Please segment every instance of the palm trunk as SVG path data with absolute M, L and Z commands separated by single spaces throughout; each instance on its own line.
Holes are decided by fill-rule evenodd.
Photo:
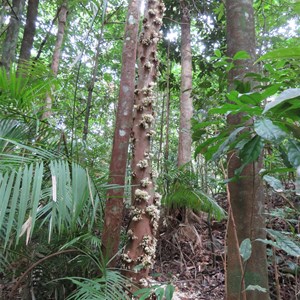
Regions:
M 268 279 L 266 255 L 266 249 L 263 243 L 254 241 L 258 238 L 265 238 L 264 201 L 263 188 L 259 173 L 262 166 L 262 158 L 258 162 L 252 163 L 245 167 L 238 181 L 228 183 L 228 195 L 230 205 L 228 226 L 227 231 L 227 247 L 226 288 L 227 300 L 249 299 L 252 300 L 256 299 L 265 300 L 269 299 L 269 294 L 256 291 L 243 291 L 243 289 L 249 285 L 257 285 L 268 290 Z M 249 72 L 255 72 L 254 64 L 256 47 L 255 46 L 255 34 L 253 4 L 253 0 L 226 0 L 227 26 L 227 42 L 228 44 L 227 55 L 232 58 L 236 52 L 244 50 L 250 54 L 252 59 L 237 61 L 235 68 L 229 72 L 229 87 L 233 88 L 234 80 L 244 80 L 244 75 Z M 252 242 L 252 255 L 246 265 L 242 263 L 239 251 L 239 246 L 245 238 L 249 238 Z M 231 153 L 228 157 L 228 178 L 234 177 L 234 171 L 241 166 L 241 162 L 236 153 Z M 242 115 L 230 115 L 228 118 L 228 124 L 233 127 L 241 122 Z
M 118 104 L 117 111 L 110 167 L 110 184 L 116 184 L 118 187 L 108 190 L 105 211 L 104 226 L 102 236 L 103 251 L 106 257 L 111 258 L 117 253 L 119 244 L 124 205 L 123 200 L 126 168 L 127 164 L 129 140 L 132 126 L 132 117 L 135 81 L 135 70 L 138 34 L 139 25 L 141 0 L 131 0 L 129 5 L 126 25 L 125 30 L 122 58 L 122 66 Z
M 23 38 L 20 51 L 19 62 L 18 68 L 20 68 L 21 64 L 30 60 L 31 54 L 31 50 L 33 46 L 33 44 L 36 28 L 36 22 L 38 11 L 39 0 L 30 0 L 28 1 L 27 14 L 26 23 L 24 31 Z
M 67 17 L 68 10 L 67 5 L 67 3 L 63 3 L 60 8 L 60 10 L 58 16 L 58 29 L 56 38 L 56 42 L 53 54 L 51 69 L 55 77 L 56 77 L 58 73 L 59 63 L 61 51 L 64 35 Z M 48 119 L 52 114 L 52 96 L 49 94 L 47 94 L 45 102 L 45 106 L 44 111 L 42 118 L 43 119 Z
M 157 44 L 160 38 L 159 30 L 162 24 L 162 18 L 165 7 L 161 0 L 149 0 L 143 23 L 143 30 L 140 36 L 138 47 L 139 61 L 139 65 L 137 89 L 135 91 L 135 112 L 131 136 L 133 144 L 132 159 L 132 199 L 131 220 L 128 231 L 129 241 L 122 256 L 123 268 L 127 270 L 125 274 L 137 284 L 143 284 L 145 279 L 148 275 L 150 266 L 154 263 L 156 243 L 156 233 L 158 225 L 160 195 L 154 192 L 154 173 L 151 168 L 150 153 L 150 141 L 153 134 L 153 128 L 154 116 L 153 107 L 155 100 L 153 89 L 156 80 L 158 67 L 157 50 Z
M 11 13 L 9 27 L 8 26 L 6 37 L 3 45 L 2 52 L 2 57 L 1 61 L 2 65 L 6 68 L 7 72 L 9 70 L 11 63 L 15 61 L 16 51 L 18 39 L 19 30 L 21 23 L 21 19 L 23 12 L 25 1 L 26 0 L 13 0 L 11 9 Z

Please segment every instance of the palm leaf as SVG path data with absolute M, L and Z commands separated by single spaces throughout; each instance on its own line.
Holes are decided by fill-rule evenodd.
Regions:
M 163 198 L 163 202 L 169 207 L 176 208 L 189 208 L 199 212 L 200 211 L 206 212 L 214 216 L 218 220 L 222 220 L 225 216 L 225 212 L 217 203 L 214 199 L 205 193 L 198 189 L 189 187 L 183 184 L 177 183 L 172 189 L 172 191 Z
M 18 243 L 28 210 L 32 211 L 29 215 L 33 220 L 31 230 L 34 225 L 37 207 L 40 197 L 42 183 L 43 163 L 26 165 L 22 168 L 21 166 L 18 171 L 13 170 L 12 172 L 0 173 L 0 196 L 2 200 L 0 211 L 0 228 L 2 229 L 4 242 L 4 247 L 6 247 L 10 238 L 10 234 L 14 229 L 16 243 Z M 30 234 L 32 234 L 32 229 Z
M 113 299 L 118 300 L 127 300 L 132 299 L 123 291 L 126 290 L 126 285 L 130 283 L 127 278 L 123 276 L 117 271 L 106 270 L 103 277 L 98 278 L 94 279 L 90 279 L 77 277 L 69 277 L 65 278 L 72 281 L 78 288 L 74 294 L 67 298 L 69 300 L 94 300 L 98 299 L 109 300 Z

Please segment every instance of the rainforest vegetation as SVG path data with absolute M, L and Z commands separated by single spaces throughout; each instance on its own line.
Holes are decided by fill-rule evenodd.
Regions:
M 300 0 L 213 0 L 205 1 L 183 0 L 91 0 L 1 0 L 0 21 L 0 299 L 60 300 L 64 299 L 89 300 L 163 299 L 292 300 L 300 299 L 300 5 Z

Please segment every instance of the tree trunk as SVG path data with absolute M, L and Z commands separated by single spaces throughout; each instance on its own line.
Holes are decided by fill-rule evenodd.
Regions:
M 39 0 L 29 0 L 28 3 L 27 12 L 26 23 L 24 31 L 23 38 L 20 51 L 19 62 L 18 68 L 20 68 L 21 64 L 30 60 L 31 54 L 31 50 L 33 46 L 33 44 L 36 28 L 36 22 L 38 11 Z
M 51 69 L 55 77 L 57 76 L 58 72 L 61 49 L 63 41 L 65 28 L 66 24 L 68 10 L 66 2 L 61 5 L 60 10 L 58 16 L 58 29 L 57 33 L 55 46 L 52 59 Z M 50 94 L 46 96 L 44 112 L 42 118 L 43 119 L 48 119 L 52 114 L 52 98 Z
M 189 9 L 185 0 L 180 0 L 181 12 L 182 16 L 181 17 L 181 82 L 180 105 L 180 125 L 179 134 L 178 157 L 178 166 L 181 166 L 191 161 L 191 145 L 192 141 L 191 136 L 191 120 L 193 113 L 193 107 L 191 95 L 192 87 L 192 53 L 191 46 L 190 23 L 190 16 Z
M 268 279 L 266 255 L 266 249 L 264 244 L 254 241 L 258 238 L 265 238 L 264 202 L 263 187 L 259 174 L 259 170 L 263 167 L 261 157 L 258 162 L 252 163 L 245 167 L 238 181 L 228 183 L 228 195 L 230 207 L 229 212 L 229 219 L 227 233 L 227 249 L 226 286 L 227 300 L 247 299 L 248 300 L 261 299 L 259 300 L 269 299 L 269 294 L 256 291 L 242 291 L 249 285 L 258 285 L 268 290 Z M 253 0 L 226 0 L 227 26 L 227 55 L 232 58 L 236 52 L 244 50 L 248 52 L 251 57 L 250 59 L 237 61 L 234 69 L 229 72 L 229 87 L 233 88 L 234 80 L 244 80 L 244 75 L 249 72 L 255 72 L 254 64 L 255 58 L 255 35 L 253 5 Z M 252 253 L 251 257 L 243 267 L 239 251 L 239 247 L 242 241 L 247 238 L 251 239 L 252 245 Z M 228 155 L 228 178 L 234 177 L 234 171 L 241 166 L 241 161 L 235 152 Z M 230 115 L 228 118 L 228 124 L 233 127 L 241 122 L 242 115 Z
M 19 30 L 21 22 L 22 13 L 24 8 L 25 0 L 13 0 L 11 9 L 11 13 L 9 27 L 8 26 L 6 37 L 3 45 L 2 52 L 2 58 L 1 62 L 2 64 L 6 69 L 8 71 L 10 67 L 10 64 L 15 61 L 16 50 L 17 46 Z
M 86 142 L 88 133 L 89 124 L 90 112 L 92 105 L 92 97 L 95 84 L 97 76 L 99 64 L 100 48 L 102 41 L 103 34 L 105 21 L 105 16 L 107 8 L 106 4 L 103 10 L 103 16 L 100 33 L 99 36 L 96 48 L 96 53 L 94 59 L 94 66 L 91 80 L 90 81 L 88 89 L 88 95 L 86 108 L 84 124 L 83 133 L 83 141 Z
M 119 244 L 121 227 L 123 216 L 123 200 L 125 177 L 128 155 L 128 150 L 130 134 L 132 126 L 132 117 L 135 82 L 135 70 L 137 46 L 141 0 L 131 0 L 128 9 L 127 20 L 125 30 L 122 58 L 122 67 L 120 83 L 119 97 L 117 109 L 116 122 L 114 134 L 113 145 L 110 166 L 110 177 L 109 182 L 119 186 L 112 189 L 108 190 L 105 211 L 104 226 L 102 236 L 103 251 L 106 257 L 111 258 L 117 253 Z
M 155 238 L 158 225 L 159 211 L 160 195 L 154 192 L 154 174 L 151 168 L 150 161 L 150 141 L 153 134 L 153 129 L 154 116 L 153 107 L 155 99 L 153 89 L 156 79 L 158 66 L 157 49 L 157 44 L 160 38 L 159 30 L 162 24 L 162 18 L 165 8 L 162 0 L 149 0 L 143 23 L 143 30 L 140 36 L 138 47 L 139 61 L 139 65 L 137 89 L 135 91 L 135 113 L 131 137 L 133 143 L 132 150 L 132 199 L 131 220 L 128 231 L 129 241 L 122 256 L 123 268 L 129 270 L 124 273 L 129 277 L 137 284 L 143 285 L 146 277 L 148 276 L 149 268 L 153 263 L 155 258 L 156 238 Z

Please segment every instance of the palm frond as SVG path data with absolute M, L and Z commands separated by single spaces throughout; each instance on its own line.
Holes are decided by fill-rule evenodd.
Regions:
M 12 234 L 16 244 L 20 238 L 26 231 L 27 243 L 32 235 L 37 219 L 41 227 L 47 224 L 48 228 L 48 240 L 50 241 L 54 232 L 59 235 L 64 234 L 73 233 L 85 227 L 91 230 L 98 219 L 101 220 L 101 210 L 99 210 L 100 198 L 98 193 L 86 170 L 76 163 L 70 163 L 66 160 L 62 159 L 57 160 L 53 153 L 23 145 L 28 150 L 35 150 L 37 155 L 43 160 L 34 163 L 29 160 L 27 163 L 22 162 L 17 170 L 13 169 L 5 172 L 0 172 L 0 197 L 2 200 L 2 204 L 0 208 L 0 226 L 1 230 L 4 235 L 4 244 L 6 248 Z M 31 161 L 38 160 L 34 156 Z
M 206 212 L 210 214 L 218 220 L 222 220 L 225 216 L 225 212 L 224 211 L 213 198 L 199 189 L 190 187 L 183 184 L 177 183 L 172 188 L 171 192 L 163 197 L 163 202 L 166 206 L 174 208 L 189 208 L 199 212 Z
M 0 102 L 1 114 L 10 114 L 19 110 L 23 112 L 28 111 L 38 112 L 37 108 L 39 101 L 44 99 L 47 92 L 50 92 L 50 89 L 53 85 L 55 80 L 49 71 L 49 68 L 45 68 L 42 64 L 35 64 L 34 69 L 32 65 L 24 66 L 26 69 L 27 76 L 19 76 L 15 66 L 12 66 L 8 74 L 4 68 L 0 68 Z
M 4 236 L 4 247 L 6 247 L 10 239 L 10 235 L 12 231 L 15 231 L 15 240 L 17 245 L 20 235 L 25 223 L 28 225 L 26 229 L 28 238 L 31 236 L 33 227 L 35 222 L 37 207 L 40 199 L 42 182 L 43 167 L 43 163 L 37 163 L 35 164 L 26 165 L 24 168 L 20 167 L 19 170 L 4 173 L 0 173 L 0 196 L 2 200 L 0 211 L 0 227 Z M 33 221 L 27 223 L 25 222 L 26 214 L 28 219 Z
M 162 200 L 162 203 L 168 207 L 173 208 L 188 208 L 198 212 L 206 212 L 210 214 L 218 220 L 222 219 L 226 216 L 225 212 L 211 196 L 201 190 L 199 176 L 195 170 L 194 172 L 192 163 L 187 163 L 189 164 L 184 165 L 179 168 L 175 167 L 169 169 L 167 174 L 163 174 L 162 178 L 158 179 L 161 181 L 168 181 L 168 189 L 165 189 Z
M 66 277 L 70 280 L 78 287 L 74 294 L 67 298 L 69 300 L 95 300 L 99 299 L 108 300 L 114 299 L 115 300 L 127 300 L 131 299 L 125 292 L 129 283 L 128 279 L 120 274 L 118 271 L 107 270 L 102 277 L 94 279 L 90 279 L 78 277 Z

